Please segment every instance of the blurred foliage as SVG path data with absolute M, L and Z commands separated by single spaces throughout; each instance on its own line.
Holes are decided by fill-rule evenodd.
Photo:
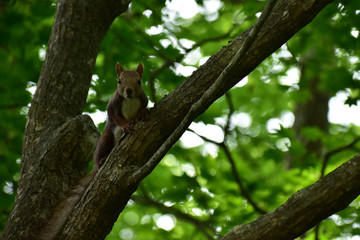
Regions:
M 360 1 L 341 0 L 330 4 L 311 22 L 223 97 L 217 100 L 205 113 L 198 117 L 181 139 L 171 150 L 151 175 L 146 178 L 117 221 L 107 239 L 210 239 L 224 235 L 236 225 L 251 221 L 261 215 L 261 211 L 271 211 L 288 199 L 294 192 L 311 184 L 320 178 L 322 169 L 327 173 L 359 152 L 359 126 L 351 123 L 343 125 L 325 120 L 310 125 L 311 120 L 297 113 L 298 107 L 318 100 L 317 92 L 325 95 L 328 100 L 340 94 L 347 96 L 346 103 L 356 109 L 360 94 L 360 43 L 359 39 L 360 21 Z M 244 0 L 154 1 L 137 0 L 131 3 L 129 10 L 115 21 L 104 39 L 97 59 L 85 113 L 104 112 L 108 101 L 116 88 L 115 63 L 120 62 L 126 68 L 135 68 L 140 61 L 145 64 L 144 87 L 153 104 L 175 88 L 201 64 L 256 21 L 256 14 L 260 13 L 266 2 Z M 55 11 L 56 1 L 6 1 L 0 3 L 0 125 L 0 230 L 4 225 L 12 204 L 17 184 L 25 119 L 31 99 L 31 94 L 39 76 Z M 359 219 L 360 202 L 358 198 L 346 209 L 323 221 L 317 231 L 311 230 L 305 235 L 305 239 L 344 239 L 360 234 Z M 317 107 L 326 109 L 328 101 Z M 302 118 L 301 124 L 293 124 Z M 99 129 L 105 125 L 100 122 Z

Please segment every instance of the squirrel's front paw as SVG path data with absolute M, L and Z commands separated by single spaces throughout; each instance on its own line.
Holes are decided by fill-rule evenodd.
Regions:
M 144 109 L 140 109 L 139 112 L 138 119 L 141 121 L 145 121 L 149 118 L 150 112 L 150 110 L 146 108 L 142 108 Z
M 128 122 L 123 126 L 122 127 L 124 131 L 125 132 L 129 132 L 133 131 L 134 121 L 130 121 Z

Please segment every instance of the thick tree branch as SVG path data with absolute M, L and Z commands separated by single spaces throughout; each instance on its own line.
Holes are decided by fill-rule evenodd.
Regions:
M 263 25 L 270 14 L 274 6 L 275 6 L 276 0 L 269 0 L 269 1 L 260 17 L 258 21 L 254 26 L 245 40 L 233 58 L 229 63 L 224 69 L 214 83 L 210 86 L 208 90 L 204 92 L 203 96 L 192 105 L 190 109 L 181 122 L 168 138 L 154 154 L 147 163 L 135 172 L 133 176 L 135 182 L 139 181 L 149 174 L 156 166 L 160 162 L 162 158 L 167 152 L 176 142 L 181 136 L 187 128 L 196 117 L 203 112 L 203 106 L 211 103 L 217 99 L 214 97 L 218 91 L 218 90 L 230 76 L 231 72 L 233 72 L 237 66 L 239 68 L 239 62 L 241 58 L 243 58 L 257 36 Z
M 353 141 L 346 145 L 332 150 L 326 153 L 323 159 L 320 177 L 321 178 L 325 175 L 325 171 L 331 157 L 336 154 L 347 149 L 355 148 L 354 147 L 354 146 L 359 140 L 360 142 L 360 137 L 358 137 L 353 140 Z M 321 222 L 319 222 L 314 229 L 315 235 L 315 240 L 318 240 L 319 238 L 319 234 Z
M 297 192 L 293 196 L 289 198 L 287 202 L 275 210 L 258 218 L 253 222 L 236 227 L 222 239 L 227 240 L 239 239 L 250 240 L 260 239 L 264 240 L 283 239 L 293 239 L 305 232 L 314 226 L 320 221 L 345 208 L 360 194 L 360 154 L 354 157 L 350 160 L 312 185 Z

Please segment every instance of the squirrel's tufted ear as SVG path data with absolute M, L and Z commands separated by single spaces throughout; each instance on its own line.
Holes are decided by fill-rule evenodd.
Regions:
M 124 70 L 120 63 L 117 62 L 116 65 L 116 67 L 115 70 L 116 68 L 117 78 L 121 77 L 120 76 L 120 75 Z
M 143 74 L 144 67 L 142 62 L 140 62 L 136 70 L 138 72 L 140 76 L 141 78 L 142 76 L 142 72 Z

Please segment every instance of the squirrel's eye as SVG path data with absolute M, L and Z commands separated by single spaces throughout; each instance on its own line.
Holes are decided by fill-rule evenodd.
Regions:
M 118 84 L 121 84 L 121 81 L 119 77 L 118 82 Z
M 141 84 L 141 79 L 139 79 L 138 82 L 138 84 Z

